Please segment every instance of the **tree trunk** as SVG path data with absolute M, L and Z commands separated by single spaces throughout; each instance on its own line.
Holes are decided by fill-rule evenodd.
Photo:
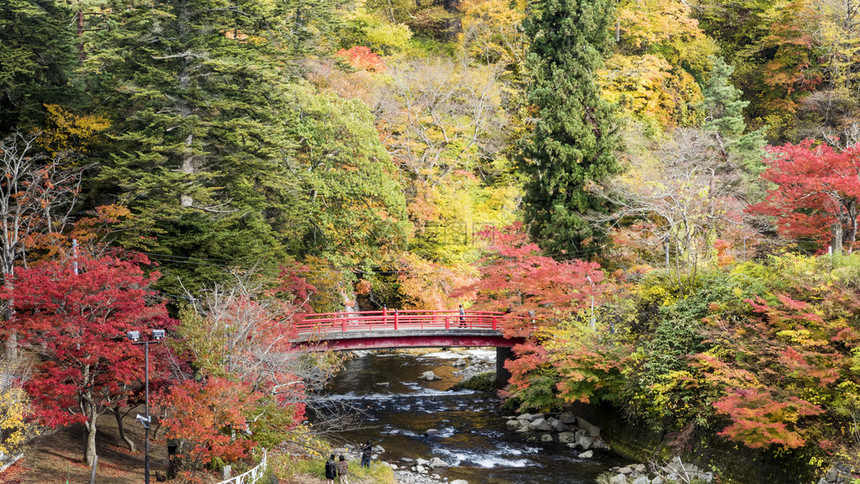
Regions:
M 126 444 L 131 452 L 134 453 L 135 451 L 135 445 L 133 441 L 125 434 L 123 422 L 123 415 L 118 408 L 110 410 L 113 412 L 117 422 L 118 433 L 120 437 Z
M 842 224 L 837 222 L 831 225 L 831 230 L 832 238 L 831 242 L 832 252 L 835 254 L 841 254 L 842 252 L 843 233 L 842 232 Z
M 5 343 L 5 354 L 7 361 L 13 364 L 18 361 L 18 345 L 17 332 L 13 331 L 8 331 Z M 7 270 L 5 266 L 3 269 L 4 275 L 4 287 L 7 292 L 11 291 L 14 287 L 12 280 L 14 275 L 13 268 Z M 3 317 L 5 321 L 11 321 L 14 315 L 14 301 L 11 297 L 3 301 L 6 305 Z
M 88 466 L 92 466 L 96 456 L 96 449 L 97 417 L 92 410 L 90 413 L 88 422 L 86 422 L 85 426 L 87 430 L 87 438 L 85 450 L 84 460 Z

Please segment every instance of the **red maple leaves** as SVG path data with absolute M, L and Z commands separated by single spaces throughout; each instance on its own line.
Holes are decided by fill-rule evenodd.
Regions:
M 761 175 L 764 179 L 776 185 L 776 189 L 770 191 L 764 201 L 751 207 L 750 211 L 773 216 L 781 234 L 795 238 L 813 238 L 825 243 L 829 238 L 834 225 L 841 227 L 845 240 L 849 245 L 856 241 L 858 222 L 858 200 L 860 196 L 860 143 L 841 151 L 827 145 L 814 145 L 810 139 L 798 144 L 788 144 L 778 147 L 772 147 L 768 150 L 772 155 L 769 168 Z

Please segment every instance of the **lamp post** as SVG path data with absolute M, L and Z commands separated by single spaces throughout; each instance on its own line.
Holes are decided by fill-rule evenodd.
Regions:
M 149 432 L 151 420 L 149 412 L 149 343 L 158 344 L 165 338 L 165 330 L 161 329 L 154 329 L 152 332 L 152 339 L 140 341 L 141 334 L 140 331 L 131 331 L 127 332 L 127 338 L 135 345 L 143 345 L 145 350 L 145 416 L 137 415 L 135 419 L 142 424 L 145 430 L 145 484 L 150 484 L 150 468 L 149 445 Z
M 596 325 L 594 313 L 594 284 L 592 280 L 589 275 L 585 275 L 592 288 L 591 299 L 591 304 L 590 323 L 591 329 L 595 329 Z

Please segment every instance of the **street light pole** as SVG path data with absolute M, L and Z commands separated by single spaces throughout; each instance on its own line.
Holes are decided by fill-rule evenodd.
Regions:
M 152 337 L 155 339 L 149 340 L 139 341 L 140 335 L 140 331 L 131 331 L 127 333 L 128 338 L 132 340 L 134 345 L 143 345 L 145 352 L 145 415 L 142 417 L 138 414 L 136 420 L 140 421 L 144 428 L 145 432 L 145 443 L 144 447 L 145 453 L 145 484 L 150 484 L 150 444 L 149 435 L 151 419 L 149 409 L 149 347 L 150 343 L 156 344 L 161 342 L 165 334 L 165 330 L 152 330 Z

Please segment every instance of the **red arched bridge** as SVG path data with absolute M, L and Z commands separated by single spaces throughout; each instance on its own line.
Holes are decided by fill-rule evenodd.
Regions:
M 349 350 L 427 347 L 500 347 L 509 348 L 523 341 L 523 337 L 505 338 L 502 329 L 512 322 L 524 322 L 524 318 L 500 312 L 445 310 L 396 310 L 384 309 L 380 311 L 362 311 L 304 315 L 296 326 L 298 334 L 292 342 L 311 350 Z
M 520 330 L 521 337 L 505 337 L 502 329 L 515 322 L 517 327 L 530 328 L 535 323 L 528 324 L 527 318 L 500 312 L 445 310 L 394 310 L 384 309 L 380 311 L 363 311 L 304 315 L 297 325 L 297 336 L 292 340 L 295 345 L 304 347 L 310 351 L 408 348 L 425 347 L 496 347 L 497 382 L 503 386 L 509 375 L 504 366 L 504 362 L 512 357 L 511 347 L 524 341 L 529 329 Z

